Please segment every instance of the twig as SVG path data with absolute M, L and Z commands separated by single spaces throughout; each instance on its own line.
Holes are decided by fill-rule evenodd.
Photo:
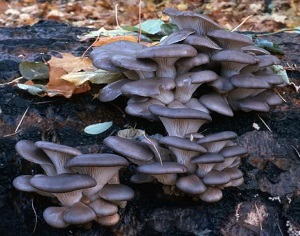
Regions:
M 141 14 L 142 4 L 142 0 L 139 0 L 139 34 L 138 41 L 140 44 L 141 40 L 142 33 L 141 20 Z
M 287 102 L 278 91 L 275 87 L 274 89 L 275 91 L 282 100 L 286 103 L 287 103 Z
M 160 163 L 163 167 L 162 159 L 160 154 L 158 150 L 152 141 L 146 136 L 145 132 L 144 130 L 143 135 L 147 141 L 149 141 L 154 148 L 157 153 L 160 160 Z
M 22 75 L 21 77 L 19 77 L 11 81 L 1 84 L 0 85 L 0 86 L 4 86 L 7 85 L 12 84 L 19 81 L 20 80 L 24 78 Z
M 261 232 L 263 230 L 261 222 L 262 221 L 261 216 L 260 214 L 257 206 L 256 203 L 254 203 L 258 217 L 260 229 Z
M 28 106 L 21 118 L 21 119 L 14 132 L 16 133 L 17 132 L 25 117 L 25 116 L 27 113 L 29 109 L 29 106 Z
M 241 26 L 249 19 L 254 15 L 250 15 L 248 16 L 238 25 L 233 29 L 232 28 L 231 32 L 235 31 Z
M 32 198 L 32 206 L 31 204 L 35 217 L 35 222 L 34 227 L 32 233 L 34 233 L 36 229 L 37 225 L 37 219 L 38 221 L 37 216 L 37 214 L 35 209 L 33 203 L 34 198 Z
M 81 58 L 84 58 L 86 54 L 91 47 L 93 47 L 93 46 L 99 39 L 101 35 L 100 31 L 97 37 L 93 43 L 85 50 L 81 56 Z
M 266 127 L 272 134 L 272 130 L 270 128 L 262 118 L 257 114 L 258 117 Z
M 300 159 L 300 154 L 298 150 L 292 145 L 291 146 L 297 154 Z
M 284 235 L 278 223 L 277 222 L 277 226 L 282 236 L 284 236 Z
M 292 85 L 296 91 L 298 94 L 299 92 L 300 86 L 298 86 L 293 82 L 291 82 L 290 85 Z
M 118 20 L 118 4 L 115 4 L 115 18 L 118 29 L 120 26 Z

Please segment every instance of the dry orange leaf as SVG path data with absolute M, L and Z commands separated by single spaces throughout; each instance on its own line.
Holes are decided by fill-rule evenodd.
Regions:
M 49 81 L 47 85 L 46 84 L 47 91 L 47 95 L 50 97 L 58 95 L 62 95 L 68 98 L 72 96 L 72 94 L 79 93 L 81 93 L 89 91 L 90 89 L 89 85 L 87 84 L 86 83 L 77 88 L 74 84 L 68 81 L 61 79 L 61 77 L 67 73 L 63 68 L 51 66 L 50 68 L 49 66 Z
M 100 37 L 97 41 L 92 44 L 92 46 L 101 46 L 118 41 L 125 41 L 138 42 L 138 38 L 136 36 L 130 35 L 126 35 L 128 36 L 122 36 L 106 37 Z
M 86 57 L 76 57 L 73 55 L 69 53 L 61 53 L 62 57 L 63 58 L 53 57 L 48 61 L 49 67 L 49 68 L 54 67 L 58 68 L 62 68 L 66 73 L 84 71 L 89 71 L 97 69 L 93 66 L 93 65 L 90 59 Z

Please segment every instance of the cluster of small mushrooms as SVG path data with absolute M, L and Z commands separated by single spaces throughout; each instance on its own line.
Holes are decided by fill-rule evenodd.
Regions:
M 115 225 L 119 220 L 118 207 L 124 208 L 128 200 L 131 200 L 134 196 L 134 191 L 127 186 L 120 184 L 118 170 L 129 165 L 128 161 L 124 158 L 118 155 L 112 154 L 83 154 L 77 149 L 67 146 L 44 141 L 39 141 L 35 143 L 27 140 L 21 140 L 16 145 L 16 149 L 20 156 L 33 163 L 40 165 L 45 174 L 29 175 L 21 175 L 14 179 L 13 184 L 16 189 L 27 192 L 35 192 L 42 195 L 55 198 L 60 202 L 61 206 L 46 208 L 43 213 L 45 221 L 50 225 L 57 228 L 64 228 L 72 224 L 89 226 L 92 221 L 96 221 L 101 224 L 107 226 Z
M 123 73 L 126 77 L 105 86 L 98 95 L 101 102 L 109 102 L 121 95 L 129 98 L 125 112 L 131 115 L 162 122 L 168 135 L 164 137 L 148 137 L 137 140 L 114 136 L 108 136 L 103 143 L 118 154 L 82 154 L 76 149 L 61 145 L 45 142 L 20 141 L 15 148 L 23 158 L 40 165 L 45 170 L 45 175 L 28 175 L 17 177 L 14 181 L 14 185 L 18 190 L 35 192 L 48 196 L 55 196 L 61 203 L 62 207 L 50 207 L 45 210 L 44 217 L 49 224 L 55 227 L 65 227 L 71 224 L 85 224 L 94 220 L 104 225 L 113 225 L 119 221 L 118 206 L 124 207 L 125 203 L 133 197 L 133 191 L 128 187 L 120 184 L 117 170 L 128 165 L 128 160 L 138 166 L 137 171 L 131 178 L 132 183 L 148 183 L 154 180 L 188 195 L 196 196 L 206 202 L 217 202 L 223 197 L 222 190 L 227 187 L 238 186 L 243 183 L 243 173 L 238 169 L 241 157 L 247 154 L 247 150 L 233 142 L 237 136 L 234 132 L 226 131 L 205 136 L 198 132 L 202 125 L 212 120 L 211 113 L 217 113 L 227 116 L 233 116 L 233 111 L 269 111 L 270 107 L 282 103 L 281 98 L 271 90 L 277 86 L 285 86 L 284 81 L 271 70 L 270 66 L 281 63 L 278 59 L 267 51 L 254 45 L 250 38 L 235 32 L 228 32 L 206 16 L 191 12 L 181 12 L 174 9 L 165 9 L 164 13 L 170 16 L 179 29 L 161 41 L 158 45 L 149 47 L 139 43 L 124 41 L 115 42 L 94 49 L 90 55 L 94 65 L 98 68 L 117 73 Z

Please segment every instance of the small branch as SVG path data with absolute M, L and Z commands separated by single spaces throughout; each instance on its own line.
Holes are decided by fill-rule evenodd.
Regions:
M 266 127 L 272 134 L 272 130 L 270 128 L 262 118 L 257 114 L 258 117 Z

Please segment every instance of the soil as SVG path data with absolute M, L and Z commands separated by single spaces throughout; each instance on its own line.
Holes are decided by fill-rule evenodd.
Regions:
M 160 184 L 133 185 L 128 180 L 135 170 L 133 165 L 121 172 L 121 181 L 137 191 L 134 200 L 128 203 L 127 207 L 120 210 L 121 220 L 115 227 L 109 228 L 94 224 L 90 230 L 74 226 L 63 229 L 55 229 L 45 223 L 42 213 L 47 206 L 58 204 L 50 199 L 34 194 L 25 193 L 15 190 L 12 186 L 13 179 L 20 174 L 42 173 L 38 167 L 20 158 L 16 153 L 14 147 L 17 141 L 24 139 L 35 141 L 42 140 L 51 141 L 75 147 L 85 153 L 109 151 L 102 144 L 103 139 L 128 125 L 143 129 L 148 133 L 164 133 L 162 125 L 134 118 L 124 114 L 125 99 L 121 98 L 111 103 L 102 103 L 92 98 L 100 87 L 95 85 L 89 93 L 76 95 L 69 99 L 59 97 L 43 98 L 31 95 L 11 85 L 1 85 L 0 90 L 0 211 L 0 235 L 49 235 L 53 236 L 74 235 L 233 235 L 268 235 L 277 236 L 288 235 L 288 230 L 300 230 L 300 188 L 299 184 L 300 172 L 300 157 L 298 151 L 300 147 L 300 96 L 291 86 L 277 90 L 287 101 L 267 114 L 259 113 L 238 113 L 232 118 L 214 115 L 212 123 L 202 128 L 205 134 L 227 130 L 231 130 L 239 134 L 236 142 L 249 148 L 249 156 L 244 158 L 240 169 L 245 173 L 245 184 L 239 188 L 230 188 L 224 191 L 224 198 L 217 203 L 211 204 L 195 201 L 189 196 L 173 196 L 165 195 Z M 19 77 L 18 66 L 21 60 L 34 61 L 45 61 L 59 52 L 70 52 L 76 55 L 81 55 L 91 42 L 79 42 L 77 36 L 92 29 L 73 27 L 67 24 L 50 21 L 43 21 L 30 27 L 26 26 L 18 28 L 0 28 L 0 84 Z M 281 62 L 284 66 L 296 64 L 299 69 L 300 41 L 300 34 L 278 33 L 264 38 L 278 44 L 286 52 Z M 91 123 L 114 121 L 114 126 L 103 134 L 94 136 L 85 134 L 82 129 Z M 288 73 L 294 84 L 300 85 L 300 73 L 298 68 L 289 68 Z M 28 111 L 17 133 L 13 134 L 27 107 Z M 251 127 L 255 121 L 262 129 L 256 131 Z M 260 116 L 273 132 L 270 132 L 262 122 Z M 288 221 L 292 226 L 286 226 Z

